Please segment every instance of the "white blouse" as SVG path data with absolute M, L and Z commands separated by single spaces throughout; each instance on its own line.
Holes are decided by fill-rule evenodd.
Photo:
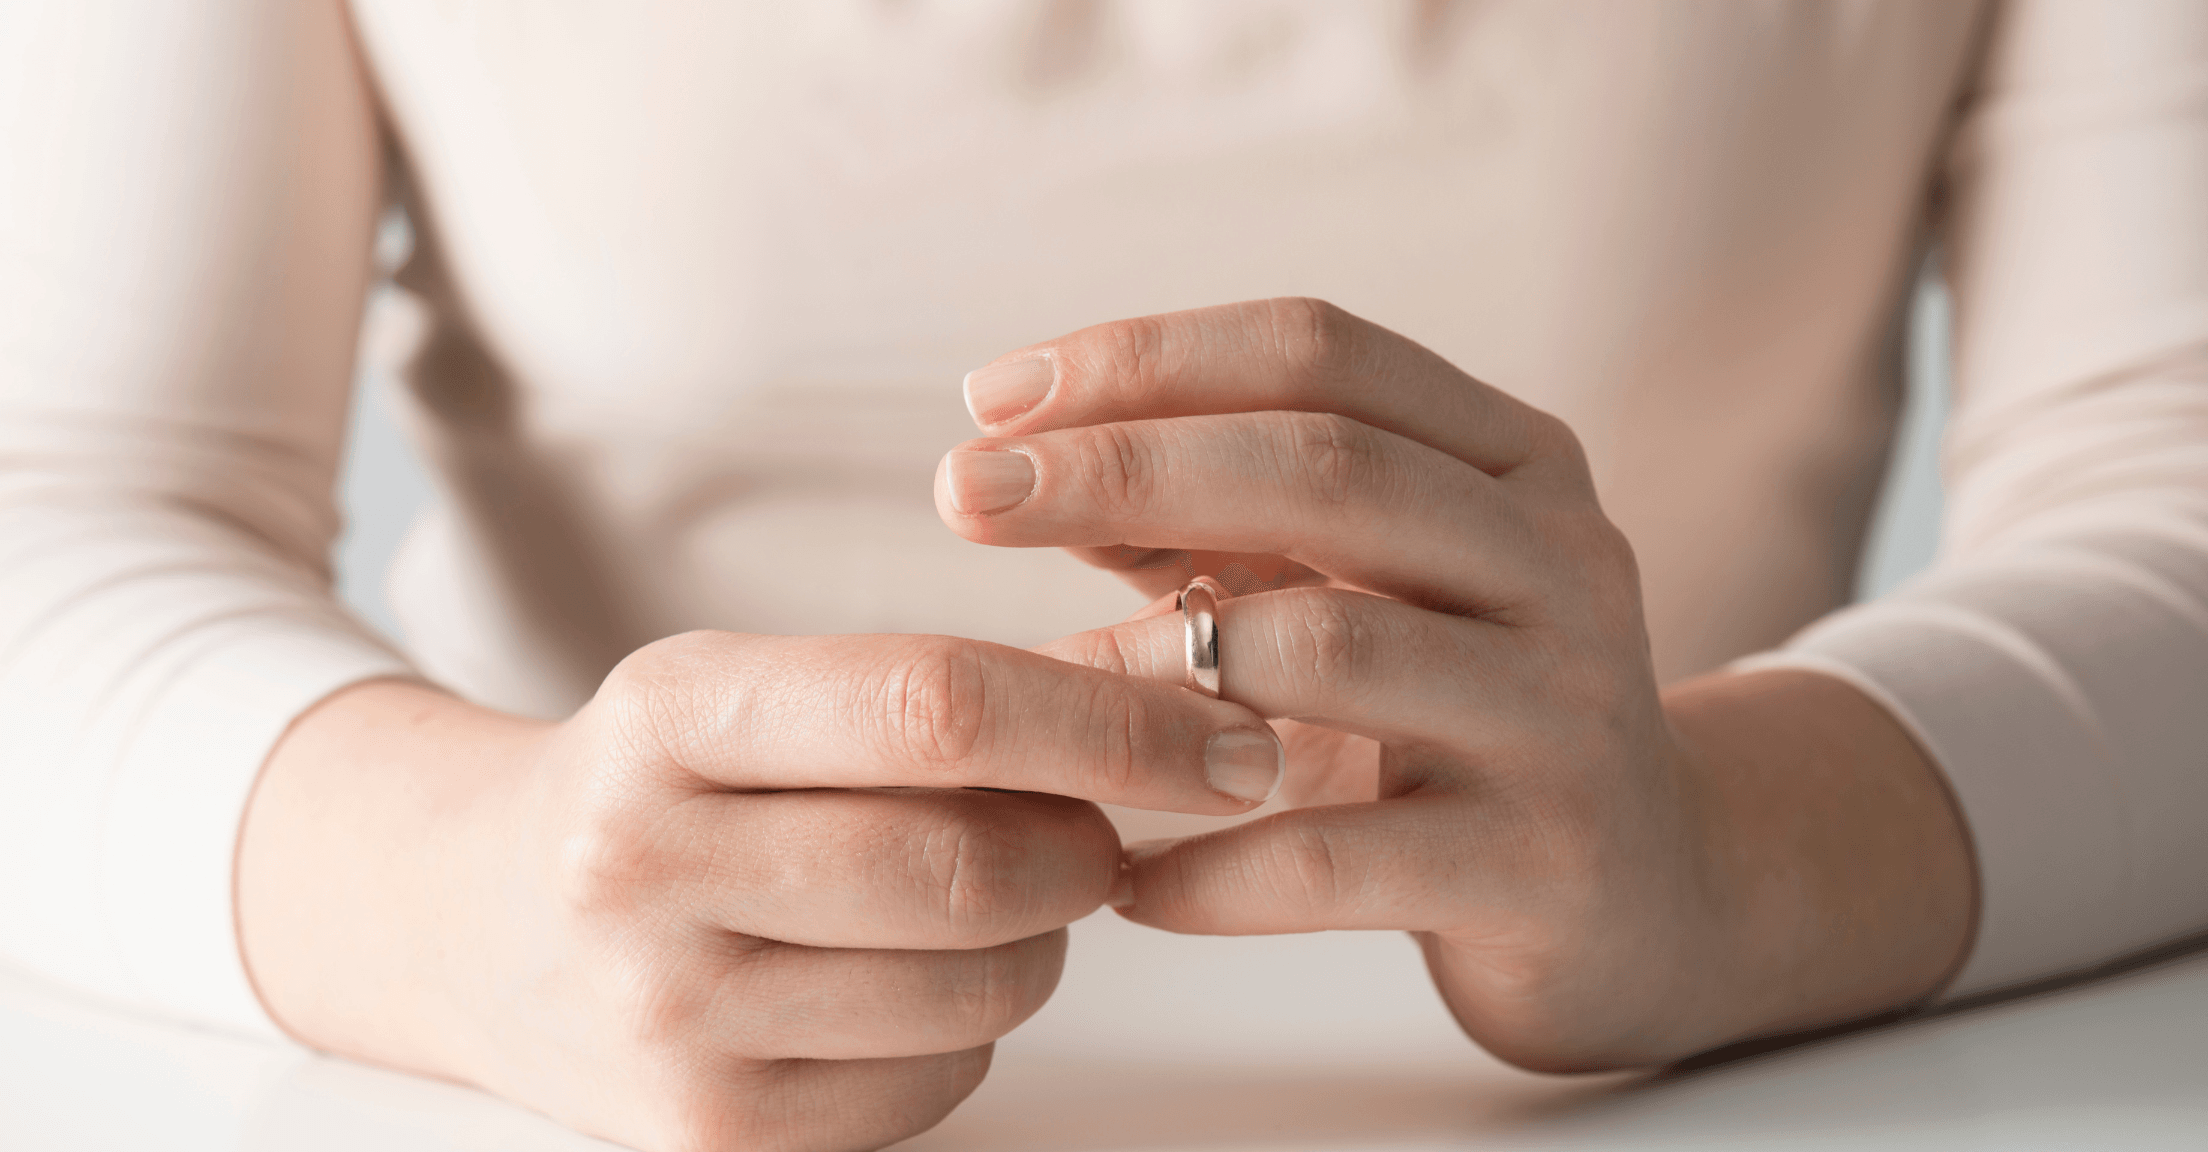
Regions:
M 1329 3 L 1318 0 L 549 4 L 532 0 L 33 0 L 0 6 L 0 957 L 145 1010 L 267 1032 L 236 955 L 229 896 L 238 815 L 265 753 L 295 715 L 343 684 L 415 670 L 480 701 L 547 717 L 572 709 L 623 652 L 701 625 L 764 632 L 934 631 L 1026 644 L 1119 619 L 1133 594 L 1064 556 L 968 546 L 935 521 L 928 482 L 938 454 L 970 433 L 958 377 L 1001 351 L 1105 319 L 1263 296 L 1316 294 L 1425 343 L 1468 370 L 1570 420 L 1588 446 L 1606 507 L 1637 547 L 1660 670 L 1669 679 L 1744 658 L 1838 675 L 1889 706 L 1946 772 L 1966 813 L 1985 885 L 1980 935 L 1954 996 L 2089 966 L 2208 925 L 2208 7 L 2185 0 Z M 1898 312 L 1913 271 L 1936 239 L 1959 306 L 1943 550 L 1934 571 L 1877 603 L 1843 608 L 1895 418 Z M 332 486 L 357 350 L 404 361 L 413 432 L 441 487 L 391 576 L 409 650 L 384 647 L 331 596 Z M 1090 933 L 1156 965 L 1152 999 L 1263 966 L 1340 980 L 1415 961 L 1393 942 L 1191 941 L 1115 929 Z M 418 239 L 395 271 L 376 263 L 375 223 L 396 202 Z M 387 273 L 402 288 L 361 335 L 363 300 Z

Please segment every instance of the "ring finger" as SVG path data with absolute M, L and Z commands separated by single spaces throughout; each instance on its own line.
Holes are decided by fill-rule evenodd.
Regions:
M 1500 735 L 1522 706 L 1522 686 L 1499 670 L 1524 666 L 1523 631 L 1504 625 L 1445 616 L 1390 599 L 1340 589 L 1296 588 L 1231 598 L 1218 605 L 1220 694 L 1268 718 L 1294 718 L 1379 739 L 1433 740 L 1471 748 Z M 1180 613 L 1138 617 L 1111 627 L 1067 636 L 1035 650 L 1054 658 L 1148 679 L 1179 683 L 1185 674 L 1185 641 Z

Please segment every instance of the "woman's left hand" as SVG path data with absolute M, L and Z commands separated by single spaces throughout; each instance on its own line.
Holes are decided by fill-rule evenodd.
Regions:
M 1601 511 L 1581 446 L 1564 423 L 1468 376 L 1415 343 L 1315 300 L 1282 299 L 1110 323 L 1011 354 L 968 377 L 969 406 L 989 436 L 950 452 L 937 476 L 938 511 L 966 539 L 997 546 L 1067 546 L 1157 596 L 1206 571 L 1253 591 L 1221 605 L 1222 696 L 1289 724 L 1293 809 L 1205 836 L 1135 847 L 1129 918 L 1173 931 L 1230 934 L 1401 928 L 1417 933 L 1444 999 L 1472 1037 L 1525 1067 L 1560 1070 L 1658 1063 L 1750 1034 L 1843 1019 L 1929 993 L 1956 950 L 1877 938 L 1892 908 L 1826 915 L 1818 870 L 1847 872 L 1852 806 L 1895 803 L 1884 783 L 1862 798 L 1841 787 L 1825 806 L 1842 843 L 1783 828 L 1795 799 L 1751 767 L 1688 747 L 1655 682 L 1632 549 Z M 1177 682 L 1183 676 L 1180 616 L 1155 611 L 1042 649 L 1060 658 Z M 1820 677 L 1781 673 L 1827 728 L 1854 722 L 1875 746 L 1893 723 L 1850 688 Z M 1877 970 L 1868 977 L 1825 977 L 1837 927 Z M 1926 771 L 1905 740 L 1875 754 Z M 1849 907 L 1892 897 L 1850 891 L 1835 898 Z

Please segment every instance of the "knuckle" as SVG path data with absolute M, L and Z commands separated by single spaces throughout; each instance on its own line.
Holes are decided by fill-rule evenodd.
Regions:
M 1338 691 L 1365 683 L 1375 648 L 1375 624 L 1368 609 L 1354 595 L 1330 589 L 1296 589 L 1280 594 L 1289 598 L 1276 641 L 1283 645 L 1282 666 L 1310 677 L 1310 684 L 1329 686 Z
M 1126 520 L 1138 516 L 1152 504 L 1156 491 L 1157 472 L 1149 443 L 1123 423 L 1111 423 L 1086 428 L 1077 441 L 1078 475 L 1083 478 L 1084 493 L 1098 517 L 1108 520 Z
M 1585 528 L 1588 538 L 1584 565 L 1598 594 L 1614 609 L 1625 609 L 1638 616 L 1640 600 L 1640 579 L 1637 558 L 1625 533 L 1605 516 L 1596 511 Z
M 961 806 L 921 833 L 917 841 L 916 868 L 955 946 L 970 946 L 979 942 L 994 942 L 1001 924 L 1019 918 L 1026 910 L 1026 889 L 1019 881 L 1021 851 L 1017 834 L 971 806 Z
M 746 714 L 738 699 L 709 702 L 706 695 L 717 692 L 733 697 L 743 693 L 748 678 L 726 675 L 739 637 L 719 630 L 696 630 L 658 640 L 632 651 L 607 674 L 590 706 L 605 719 L 607 738 L 622 752 L 673 759 L 674 750 L 700 735 L 709 718 L 730 717 Z
M 1636 556 L 1628 538 L 1595 504 L 1574 499 L 1535 509 L 1529 516 L 1529 545 L 1543 554 L 1548 569 L 1575 572 L 1578 578 L 1559 587 L 1577 591 L 1574 600 L 1595 612 L 1591 619 L 1605 627 L 1637 620 L 1640 601 L 1640 575 Z
M 606 683 L 621 689 L 646 690 L 661 686 L 695 668 L 699 664 L 725 652 L 732 637 L 728 633 L 701 629 L 669 636 L 641 646 L 624 657 L 607 677 Z
M 679 636 L 657 641 L 634 650 L 617 663 L 604 678 L 592 700 L 594 706 L 607 714 L 617 732 L 629 737 L 656 732 L 659 720 L 665 711 L 670 688 L 677 680 L 682 659 L 676 651 L 679 642 L 687 637 Z
M 1106 627 L 1068 637 L 1055 645 L 1037 650 L 1084 666 L 1119 675 L 1128 674 L 1134 663 L 1128 647 L 1116 627 Z
M 950 1006 L 982 1042 L 1003 1036 L 1039 1008 L 1042 1000 L 1039 985 L 1054 983 L 1057 969 L 1055 962 L 1040 972 L 1032 941 L 1017 941 L 980 951 L 966 978 L 952 990 Z M 1056 954 L 1062 956 L 1064 932 L 1062 928 L 1051 934 L 1060 940 Z
M 1099 678 L 1091 682 L 1086 739 L 1087 751 L 1077 770 L 1091 797 L 1121 797 L 1133 790 L 1142 777 L 1145 752 L 1151 743 L 1146 737 L 1157 720 L 1152 703 L 1115 681 Z
M 668 883 L 691 868 L 685 847 L 660 834 L 659 821 L 643 800 L 616 784 L 594 786 L 584 800 L 575 826 L 561 839 L 554 868 L 555 889 L 570 914 L 585 920 L 625 919 L 635 916 L 657 898 Z
M 1526 430 L 1527 448 L 1526 459 L 1559 462 L 1565 466 L 1567 474 L 1580 482 L 1589 496 L 1593 493 L 1591 472 L 1584 446 L 1577 433 L 1566 420 L 1547 412 L 1535 409 L 1530 411 Z
M 1054 929 L 1048 934 L 995 947 L 984 953 L 980 969 L 960 996 L 960 1007 L 989 1040 L 1006 1034 L 1036 1012 L 1054 988 L 1066 957 L 1066 929 Z
M 1291 459 L 1285 462 L 1290 475 L 1298 478 L 1309 497 L 1322 505 L 1337 508 L 1347 504 L 1376 479 L 1379 463 L 1377 446 L 1369 428 L 1347 417 L 1326 413 L 1293 413 L 1286 416 Z
M 1287 297 L 1266 301 L 1281 360 L 1296 383 L 1308 385 L 1336 379 L 1345 374 L 1354 351 L 1359 323 L 1350 313 L 1324 300 L 1306 297 Z
M 878 742 L 900 758 L 918 767 L 954 768 L 970 758 L 981 742 L 988 692 L 985 658 L 978 644 L 949 638 L 926 638 L 913 644 L 905 657 L 893 660 L 881 678 L 869 712 Z
M 1273 841 L 1270 873 L 1282 890 L 1271 894 L 1289 907 L 1299 906 L 1309 909 L 1332 909 L 1340 906 L 1343 894 L 1343 876 L 1333 837 L 1325 826 L 1311 822 L 1298 822 Z
M 1166 341 L 1165 329 L 1157 317 L 1138 317 L 1106 323 L 1092 330 L 1101 353 L 1100 358 L 1108 376 L 1117 382 L 1131 400 L 1142 400 L 1160 388 L 1164 379 L 1162 368 Z

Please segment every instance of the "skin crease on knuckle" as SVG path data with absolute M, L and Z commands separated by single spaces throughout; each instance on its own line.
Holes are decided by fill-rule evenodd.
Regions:
M 1304 297 L 1286 297 L 1262 302 L 1277 349 L 1277 356 L 1288 371 L 1290 382 L 1302 393 L 1317 396 L 1346 376 L 1363 322 L 1345 311 L 1324 300 Z
M 1307 820 L 1294 823 L 1287 834 L 1274 839 L 1269 867 L 1255 871 L 1258 884 L 1275 889 L 1256 893 L 1261 901 L 1299 904 L 1298 915 L 1344 908 L 1343 862 L 1335 850 L 1335 834 L 1331 829 Z
M 1078 341 L 1075 349 L 1069 349 L 1091 379 L 1090 388 L 1097 391 L 1095 381 L 1106 380 L 1113 382 L 1112 395 L 1095 397 L 1107 400 L 1107 411 L 1118 408 L 1134 409 L 1148 406 L 1170 385 L 1164 370 L 1165 333 L 1161 322 L 1157 318 L 1147 317 L 1112 322 L 1092 330 L 1087 340 Z
M 1372 430 L 1348 417 L 1322 413 L 1282 413 L 1286 431 L 1285 457 L 1274 464 L 1289 489 L 1297 493 L 1300 503 L 1314 506 L 1324 519 L 1332 519 L 1354 503 L 1381 502 L 1388 494 L 1388 478 L 1382 475 Z
M 1055 988 L 1062 972 L 1069 934 L 1063 927 L 989 952 L 982 964 L 974 966 L 967 979 L 956 982 L 943 1002 L 951 1015 L 990 1042 L 1002 1037 L 1039 1011 Z
M 1022 864 L 1025 846 L 1019 833 L 969 810 L 953 812 L 914 841 L 914 867 L 920 872 L 921 887 L 940 903 L 936 911 L 945 930 L 945 945 L 956 948 L 979 947 L 999 943 L 1004 924 L 1023 925 L 1029 918 Z
M 614 667 L 582 713 L 611 727 L 606 736 L 632 753 L 628 760 L 642 771 L 647 764 L 679 767 L 685 763 L 684 751 L 722 738 L 722 730 L 754 711 L 748 698 L 762 689 L 756 677 L 744 674 L 749 638 L 711 630 L 693 630 L 642 646 Z
M 880 865 L 905 871 L 899 886 L 913 893 L 913 913 L 931 946 L 950 948 L 991 947 L 1054 929 L 1092 911 L 1105 895 L 1118 867 L 1119 839 L 1107 820 L 1095 805 L 1059 796 L 952 791 L 932 796 L 914 820 L 897 832 L 899 859 Z
M 1365 685 L 1378 639 L 1374 616 L 1353 594 L 1331 589 L 1288 589 L 1274 594 L 1283 601 L 1276 613 L 1279 622 L 1270 635 L 1281 651 L 1281 667 L 1307 679 L 1309 686 L 1327 686 L 1336 694 L 1356 692 L 1354 686 Z M 1355 707 L 1354 695 L 1346 703 Z
M 930 770 L 940 775 L 947 786 L 968 782 L 958 777 L 981 744 L 988 717 L 989 675 L 981 648 L 969 642 L 931 637 L 918 639 L 889 655 L 877 668 L 870 687 L 854 705 L 862 712 L 855 718 L 892 760 L 916 769 Z
M 1159 467 L 1147 438 L 1121 423 L 1108 423 L 1084 429 L 1074 442 L 1072 475 L 1079 477 L 1079 498 L 1086 506 L 1086 517 L 1100 529 L 1142 518 L 1153 508 Z
M 671 842 L 667 827 L 672 810 L 641 797 L 607 795 L 586 799 L 574 827 L 560 840 L 555 864 L 555 888 L 563 897 L 568 915 L 586 923 L 629 920 L 658 901 L 666 889 L 690 871 L 689 845 Z
M 1081 712 L 1088 735 L 1084 742 L 1089 752 L 1079 770 L 1099 796 L 1130 797 L 1146 772 L 1155 769 L 1167 754 L 1168 742 L 1155 739 L 1153 733 L 1167 721 L 1144 696 L 1107 679 L 1092 680 Z M 1187 731 L 1186 736 L 1192 740 L 1196 734 Z
M 683 831 L 682 810 L 698 793 L 665 784 L 663 766 L 672 759 L 665 746 L 667 694 L 656 688 L 656 672 L 629 681 L 615 701 L 610 722 L 596 725 L 595 746 L 583 770 L 560 786 L 565 798 L 557 807 L 564 830 L 556 843 L 552 864 L 553 890 L 560 895 L 568 915 L 580 922 L 616 922 L 633 918 L 666 898 L 667 893 L 699 868 L 698 853 L 710 856 L 715 846 L 697 844 Z
M 946 1050 L 957 1050 L 1002 1038 L 1038 1011 L 1054 990 L 1062 971 L 1068 936 L 1066 929 L 1059 929 L 988 948 L 956 953 L 957 964 L 923 995 L 884 996 L 884 1003 L 915 1017 L 911 1028 L 940 1038 Z M 902 984 L 884 990 L 902 991 Z

